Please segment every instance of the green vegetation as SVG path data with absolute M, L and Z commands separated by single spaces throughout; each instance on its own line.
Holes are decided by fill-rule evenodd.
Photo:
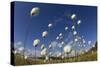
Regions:
M 63 60 L 61 59 L 60 58 L 58 59 L 58 58 L 56 58 L 48 61 L 50 61 L 44 62 L 44 60 L 42 59 L 37 61 L 36 60 L 33 60 L 29 58 L 27 59 L 26 60 L 23 58 L 24 57 L 18 54 L 15 55 L 15 63 L 16 65 L 49 64 L 49 63 L 52 64 L 52 63 L 65 63 L 65 62 L 82 62 L 82 61 L 96 61 L 97 60 L 97 52 L 95 51 L 93 52 L 92 50 L 91 52 L 83 54 L 77 57 L 64 58 Z M 36 62 L 35 61 L 36 61 Z
M 15 65 L 29 65 L 42 64 L 47 64 L 60 63 L 73 62 L 77 62 L 90 61 L 96 61 L 97 59 L 97 44 L 96 42 L 95 47 L 92 48 L 87 52 L 76 57 L 73 57 L 61 59 L 61 57 L 50 57 L 50 59 L 48 61 L 44 62 L 44 58 L 42 57 L 38 57 L 39 60 L 35 60 L 34 58 L 34 60 L 31 58 L 24 59 L 22 55 L 18 54 L 19 53 L 15 54 L 14 58 L 15 56 Z

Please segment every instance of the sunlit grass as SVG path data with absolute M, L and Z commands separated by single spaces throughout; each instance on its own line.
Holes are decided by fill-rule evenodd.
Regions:
M 49 64 L 58 63 L 72 62 L 76 62 L 89 61 L 96 61 L 97 59 L 97 52 L 95 51 L 93 52 L 91 52 L 83 54 L 77 57 L 63 58 L 65 59 L 57 58 L 51 58 L 53 59 L 45 62 L 44 61 L 43 59 L 36 61 L 37 60 L 33 60 L 29 58 L 25 60 L 24 58 L 23 60 L 23 56 L 16 54 L 15 57 L 15 65 L 31 65 L 35 64 L 33 65 L 38 64 L 47 64 L 51 63 Z

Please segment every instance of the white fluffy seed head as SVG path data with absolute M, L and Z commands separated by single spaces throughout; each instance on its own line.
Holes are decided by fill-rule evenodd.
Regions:
M 15 50 L 14 53 L 15 55 L 17 52 L 17 50 Z
M 47 55 L 45 58 L 46 61 L 50 59 L 49 58 Z
M 23 57 L 26 59 L 29 57 L 25 56 Z
M 65 27 L 66 32 L 68 29 L 68 27 Z
M 75 31 L 73 31 L 73 35 L 76 35 L 78 33 Z
M 72 20 L 76 18 L 76 14 L 72 14 L 71 18 Z
M 42 56 L 46 56 L 47 54 L 47 48 L 44 48 L 41 52 L 41 54 Z
M 71 48 L 73 48 L 69 45 L 66 45 L 64 48 L 64 53 L 70 53 L 71 52 Z
M 49 28 L 53 26 L 52 25 L 51 23 L 49 24 L 48 25 Z
M 78 20 L 77 22 L 78 26 L 81 22 L 81 20 Z
M 35 39 L 33 43 L 33 46 L 36 47 L 40 42 L 40 40 L 39 39 Z
M 75 29 L 75 26 L 73 24 L 72 29 Z
M 52 46 L 50 43 L 49 48 L 49 49 L 53 47 Z
M 57 35 L 56 40 L 59 40 L 59 37 Z
M 41 46 L 41 49 L 44 49 L 45 47 L 43 43 Z
M 39 14 L 39 8 L 38 7 L 34 7 L 33 9 L 32 7 L 31 13 L 30 11 L 31 16 L 35 16 Z
M 62 56 L 62 59 L 64 59 L 64 56 Z
M 47 30 L 46 32 L 45 30 L 42 34 L 42 37 L 45 38 L 48 34 Z
M 64 42 L 64 41 L 62 41 L 61 43 L 63 46 Z
M 77 40 L 79 39 L 75 38 L 75 42 L 79 41 Z
M 59 36 L 62 36 L 62 33 L 60 33 Z

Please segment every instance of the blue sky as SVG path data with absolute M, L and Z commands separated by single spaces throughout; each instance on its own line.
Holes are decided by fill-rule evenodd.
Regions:
M 72 25 L 72 21 L 68 18 L 67 17 L 67 16 L 71 16 L 73 13 L 77 15 L 77 20 L 75 21 L 76 23 L 79 18 L 82 22 L 80 25 L 80 26 L 77 30 L 80 35 L 80 36 L 84 36 L 85 40 L 88 41 L 92 41 L 93 45 L 97 40 L 97 36 L 96 38 L 97 34 L 97 8 L 95 6 L 89 7 L 91 6 L 79 6 L 67 5 L 49 4 L 35 3 L 19 2 L 15 2 L 14 11 L 14 41 L 17 42 L 21 41 L 22 42 L 26 44 L 26 47 L 24 48 L 34 49 L 33 44 L 32 46 L 34 39 L 40 39 L 40 44 L 45 44 L 45 46 L 49 46 L 48 45 L 51 41 L 55 41 L 57 36 L 58 36 L 61 31 L 64 35 L 64 39 L 66 39 L 67 36 L 65 30 L 64 30 L 66 25 L 70 26 L 69 27 L 69 29 Z M 40 14 L 36 16 L 32 16 L 31 17 L 30 12 L 33 7 L 38 7 L 40 9 L 39 13 Z M 47 31 L 49 32 L 48 36 L 44 39 L 42 37 L 42 35 L 41 37 L 43 31 Z M 48 27 L 48 24 L 51 23 L 53 24 L 53 26 L 50 30 Z M 87 47 L 91 47 L 89 46 L 87 45 Z M 36 48 L 39 49 L 40 45 L 39 47 Z M 26 41 L 25 39 L 26 37 Z

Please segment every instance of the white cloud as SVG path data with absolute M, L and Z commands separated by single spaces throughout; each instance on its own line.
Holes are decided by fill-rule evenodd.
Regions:
M 62 53 L 59 51 L 57 51 L 53 53 L 52 56 L 56 57 Z
M 14 48 L 17 49 L 25 45 L 22 44 L 24 43 L 20 41 L 19 41 L 15 43 L 14 44 Z
M 29 57 L 36 57 L 34 56 L 39 57 L 42 55 L 40 53 L 42 52 L 40 50 L 36 50 L 28 49 L 25 51 L 25 55 L 27 55 Z
M 22 45 L 23 43 L 20 41 L 15 44 L 19 45 Z
M 24 47 L 19 47 L 18 49 L 19 51 L 23 51 L 24 49 Z
M 52 41 L 51 44 L 51 45 L 54 49 L 58 43 L 57 41 Z
M 61 45 L 63 44 L 59 43 L 56 45 L 60 48 L 63 46 Z

